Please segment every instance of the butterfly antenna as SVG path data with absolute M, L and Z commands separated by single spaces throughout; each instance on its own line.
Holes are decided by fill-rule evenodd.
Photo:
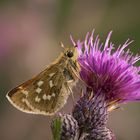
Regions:
M 73 47 L 77 47 L 77 45 L 72 36 L 71 34 L 70 36 L 70 40 L 71 40 L 73 45 L 75 46 Z
M 64 49 L 65 48 L 63 43 L 61 42 L 60 41 L 60 46 Z

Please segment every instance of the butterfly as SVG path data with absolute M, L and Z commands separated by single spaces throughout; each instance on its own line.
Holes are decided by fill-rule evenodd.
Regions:
M 63 107 L 67 100 L 70 94 L 71 90 L 71 88 L 75 85 L 78 80 L 77 76 L 79 72 L 79 68 L 80 69 L 78 64 L 77 59 L 78 54 L 76 46 L 69 47 L 65 47 L 61 46 L 65 49 L 63 51 L 58 58 L 43 71 L 36 76 L 20 85 L 8 92 L 6 96 L 10 103 L 19 110 L 23 112 L 35 114 L 49 115 L 53 115 L 57 112 Z

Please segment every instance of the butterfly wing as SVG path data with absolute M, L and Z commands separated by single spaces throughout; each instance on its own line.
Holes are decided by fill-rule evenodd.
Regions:
M 59 65 L 55 64 L 56 65 L 52 65 L 49 67 L 44 71 L 32 79 L 24 83 L 10 91 L 7 95 L 8 100 L 18 109 L 24 112 L 29 113 L 37 114 L 52 115 L 60 109 L 62 108 L 66 101 L 69 95 L 69 93 L 66 86 L 65 87 L 66 81 L 66 80 L 61 70 Z

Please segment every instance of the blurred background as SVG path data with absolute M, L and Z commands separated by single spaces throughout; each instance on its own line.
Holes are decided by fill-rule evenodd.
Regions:
M 129 38 L 135 40 L 130 49 L 136 53 L 140 53 L 140 32 L 139 28 L 140 24 L 140 18 L 139 14 L 140 10 L 140 0 L 116 0 L 118 1 L 110 0 L 58 0 L 0 0 L 0 95 L 0 140 L 51 140 L 50 122 L 51 118 L 43 116 L 26 114 L 19 111 L 12 106 L 10 104 L 5 97 L 8 90 L 28 79 L 42 70 L 58 56 L 61 51 L 61 47 L 59 45 L 60 40 L 66 45 L 71 45 L 69 35 L 72 34 L 75 39 L 83 39 L 88 31 L 92 31 L 94 27 L 97 35 L 98 33 L 103 41 L 110 30 L 113 30 L 112 41 L 118 45 L 125 42 Z M 131 103 L 123 106 L 123 108 L 110 113 L 109 126 L 115 133 L 117 137 L 117 140 L 140 140 L 140 103 Z M 60 111 L 70 113 L 73 106 L 71 97 L 70 96 L 68 104 Z

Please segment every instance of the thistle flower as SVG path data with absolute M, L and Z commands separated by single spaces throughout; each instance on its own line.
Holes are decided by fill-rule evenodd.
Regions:
M 135 63 L 140 60 L 140 56 L 132 54 L 128 48 L 125 52 L 125 49 L 133 42 L 128 40 L 122 45 L 117 48 L 115 48 L 113 43 L 109 43 L 112 32 L 108 34 L 105 44 L 101 43 L 98 34 L 94 40 L 94 31 L 91 35 L 87 34 L 86 38 L 83 42 L 79 41 L 75 43 L 72 38 L 71 38 L 74 45 L 76 45 L 78 50 L 79 55 L 78 57 L 78 61 L 81 67 L 80 74 L 81 79 L 85 82 L 86 89 L 80 98 L 77 102 L 73 109 L 72 115 L 61 115 L 62 128 L 61 139 L 74 140 L 114 140 L 116 139 L 112 131 L 111 131 L 106 127 L 108 118 L 108 112 L 116 108 L 120 103 L 123 103 L 140 100 L 140 77 L 139 73 L 140 71 L 140 67 L 136 67 Z
M 87 91 L 87 92 L 83 94 L 83 95 L 76 104 L 73 110 L 73 115 L 74 117 L 77 121 L 79 126 L 82 131 L 87 132 L 94 129 L 99 128 L 106 126 L 108 117 L 107 106 L 106 102 L 104 100 L 105 96 L 102 96 L 100 92 L 99 92 L 94 96 L 93 92 L 91 91 Z
M 65 114 L 57 116 L 57 118 L 55 118 L 52 124 L 52 131 L 55 137 L 54 136 L 54 140 L 115 140 L 114 134 L 106 127 L 108 117 L 107 106 L 106 102 L 105 101 L 105 96 L 101 96 L 103 95 L 99 93 L 95 95 L 93 93 L 90 89 L 89 91 L 86 91 L 76 104 L 73 110 L 72 115 Z M 58 120 L 60 123 L 60 125 L 57 124 Z M 57 130 L 56 128 L 61 128 L 61 130 L 59 129 Z
M 140 60 L 140 56 L 138 54 L 134 56 L 133 53 L 132 54 L 128 48 L 125 52 L 125 49 L 133 42 L 128 40 L 122 45 L 121 45 L 117 48 L 115 48 L 113 43 L 109 43 L 109 42 L 112 32 L 109 33 L 104 46 L 102 42 L 101 44 L 100 41 L 98 34 L 95 39 L 94 36 L 94 31 L 89 37 L 89 32 L 86 37 L 86 38 L 83 42 L 79 41 L 76 43 L 78 48 L 79 56 L 78 60 L 80 64 L 81 68 L 81 70 L 80 74 L 82 79 L 88 86 L 92 88 L 92 89 L 95 95 L 100 90 L 102 95 L 103 93 L 105 97 L 105 99 L 110 107 L 115 107 L 116 104 L 127 102 L 136 101 L 140 100 L 140 77 L 139 73 L 140 71 L 140 67 L 138 67 L 134 66 L 135 63 Z
M 79 138 L 82 138 L 84 134 L 84 139 L 82 140 L 115 140 L 115 137 L 114 137 L 112 132 L 106 127 L 108 118 L 107 105 L 105 101 L 105 96 L 101 96 L 103 95 L 99 92 L 94 96 L 93 92 L 91 91 L 86 91 L 83 95 L 79 100 L 75 106 L 73 110 L 73 117 L 77 120 L 79 127 Z M 78 138 L 77 140 L 79 140 Z
M 74 117 L 68 114 L 59 114 L 57 117 L 56 116 L 52 122 L 51 126 L 54 138 L 54 140 L 76 140 L 76 136 L 78 131 L 78 125 L 77 121 L 73 118 Z
M 113 134 L 108 128 L 104 127 L 102 128 L 94 129 L 90 132 L 92 133 L 88 133 L 90 134 L 86 136 L 84 140 L 115 140 L 115 138 Z

